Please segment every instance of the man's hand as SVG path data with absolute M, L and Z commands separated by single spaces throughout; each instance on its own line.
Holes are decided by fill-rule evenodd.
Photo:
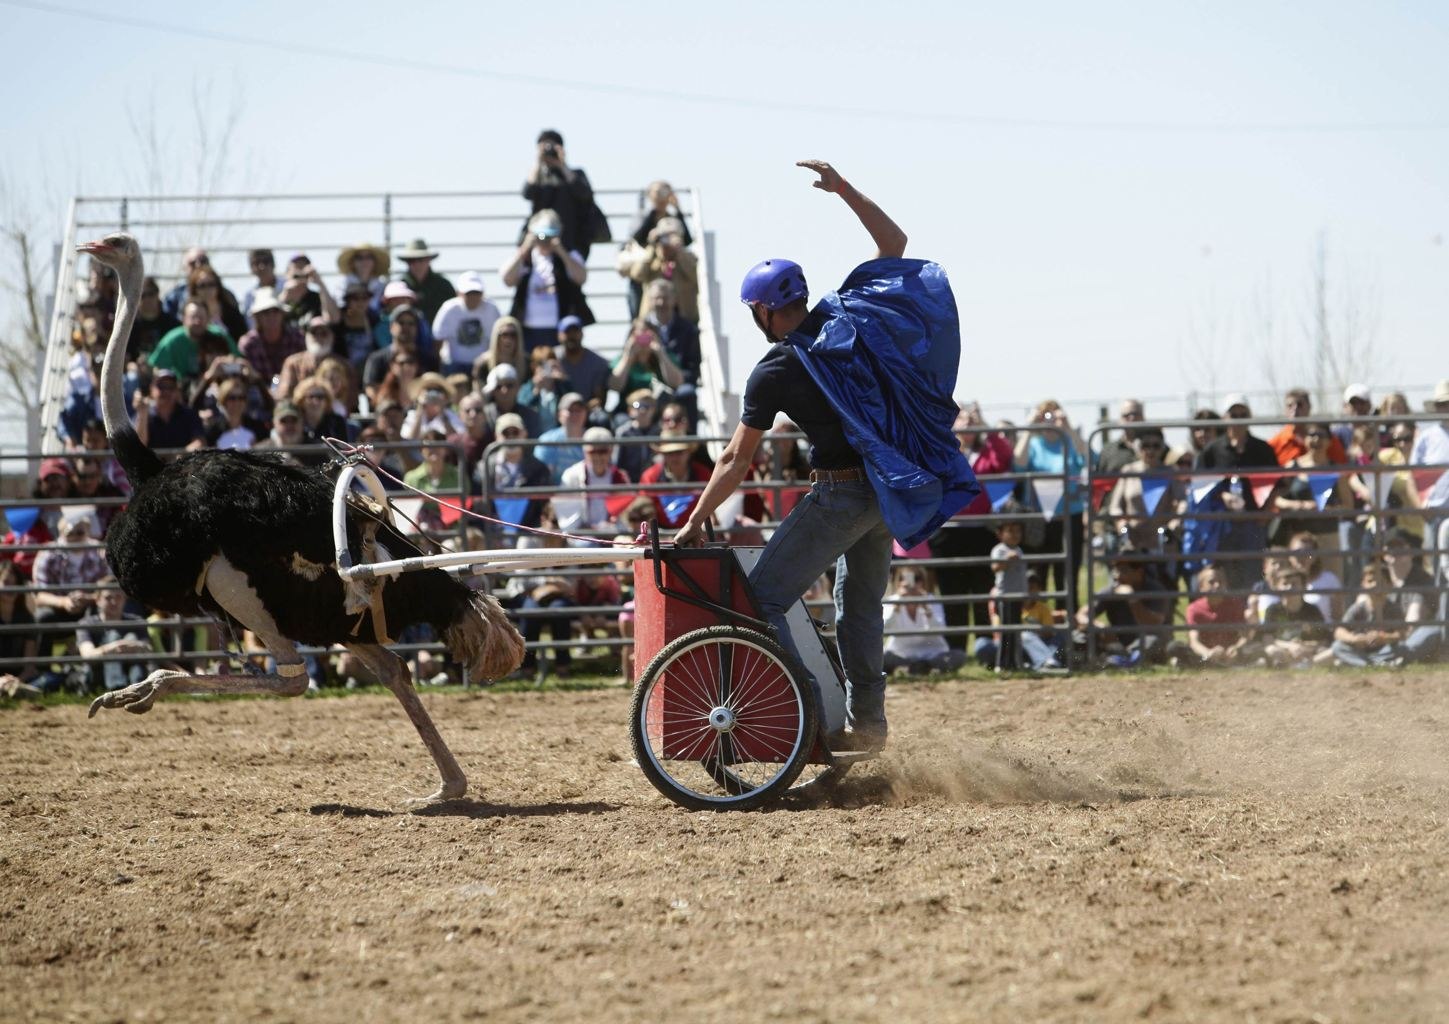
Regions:
M 677 532 L 674 538 L 675 547 L 689 547 L 700 546 L 704 540 L 703 525 L 691 520 Z
M 844 191 L 846 183 L 842 176 L 827 162 L 818 160 L 797 161 L 797 166 L 809 169 L 820 175 L 820 180 L 813 183 L 813 187 L 829 192 L 838 194 Z

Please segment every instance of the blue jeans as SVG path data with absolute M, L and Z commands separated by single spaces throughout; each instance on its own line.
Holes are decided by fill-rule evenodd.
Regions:
M 1441 628 L 1437 626 L 1421 626 L 1412 630 L 1403 641 L 1385 645 L 1377 649 L 1369 650 L 1354 647 L 1341 641 L 1336 641 L 1332 646 L 1332 650 L 1339 663 L 1359 667 L 1386 664 L 1400 658 L 1407 662 L 1425 662 L 1433 659 L 1441 647 Z
M 884 725 L 883 622 L 882 601 L 887 586 L 893 539 L 883 520 L 871 483 L 864 481 L 817 482 L 777 528 L 750 575 L 750 583 L 759 602 L 762 615 L 775 630 L 782 645 L 799 666 L 799 654 L 786 623 L 786 613 L 833 563 L 836 567 L 835 599 L 838 644 L 847 684 L 847 721 L 851 724 Z

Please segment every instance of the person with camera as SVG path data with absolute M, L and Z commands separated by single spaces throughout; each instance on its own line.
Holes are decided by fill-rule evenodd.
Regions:
M 289 261 L 281 287 L 277 294 L 283 306 L 286 319 L 289 325 L 300 329 L 317 317 L 324 317 L 328 323 L 338 323 L 342 318 L 342 313 L 315 266 L 304 253 L 296 253 Z M 248 296 L 254 302 L 255 296 Z
M 568 167 L 562 134 L 552 129 L 544 129 L 537 138 L 535 162 L 527 177 L 522 193 L 535 215 L 541 211 L 552 210 L 560 217 L 561 243 L 564 251 L 577 251 L 586 262 L 595 236 L 593 217 L 595 207 L 592 187 L 583 169 Z M 531 219 L 524 234 L 532 233 L 533 228 Z
M 556 341 L 559 321 L 568 316 L 577 317 L 583 327 L 594 324 L 595 318 L 584 297 L 582 287 L 588 277 L 583 251 L 565 244 L 561 216 L 553 209 L 542 209 L 530 218 L 525 236 L 517 251 L 500 272 L 504 284 L 515 289 L 510 315 L 522 322 L 525 351 L 541 345 L 551 345 Z
M 1084 557 L 1086 496 L 1078 481 L 1089 456 L 1085 445 L 1058 402 L 1051 398 L 1037 404 L 1031 422 L 1037 429 L 1020 431 L 1015 445 L 1014 462 L 1018 472 L 1048 474 L 1066 480 L 1061 509 L 1041 509 L 1051 517 L 1045 526 L 1045 535 L 1040 545 L 1028 544 L 1025 549 L 1031 554 L 1061 554 L 1066 543 L 1066 531 L 1070 529 L 1070 546 L 1066 560 L 1051 562 L 1052 589 L 1064 593 L 1069 589 L 1073 596 L 1073 606 L 1080 607 L 1079 574 Z
M 886 635 L 883 654 L 883 670 L 893 675 L 922 675 L 932 672 L 949 672 L 961 667 L 965 660 L 965 653 L 950 647 L 942 632 L 946 626 L 944 608 L 935 589 L 929 585 L 928 570 L 912 566 L 902 566 L 895 569 L 892 593 L 895 603 L 884 607 L 883 613 Z
M 887 738 L 883 665 L 883 599 L 888 583 L 893 537 L 909 548 L 981 493 L 950 429 L 959 410 L 952 396 L 959 364 L 960 340 L 955 304 L 943 268 L 927 261 L 902 259 L 908 237 L 884 212 L 823 161 L 798 163 L 820 176 L 814 187 L 841 197 L 876 245 L 875 258 L 854 269 L 840 288 L 809 309 L 806 278 L 799 264 L 782 258 L 762 261 L 747 273 L 739 294 L 772 347 L 751 372 L 743 398 L 741 420 L 675 543 L 681 546 L 699 544 L 712 514 L 749 474 L 757 447 L 782 413 L 797 425 L 811 442 L 811 489 L 775 531 L 749 577 L 762 614 L 799 671 L 808 677 L 786 623 L 786 613 L 830 566 L 835 564 L 838 640 L 846 681 L 846 726 L 825 740 L 833 751 L 881 749 Z

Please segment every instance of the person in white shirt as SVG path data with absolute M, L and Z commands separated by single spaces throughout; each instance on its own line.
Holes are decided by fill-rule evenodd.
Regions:
M 474 361 L 488 350 L 494 326 L 501 316 L 499 308 L 485 297 L 482 276 L 470 270 L 460 275 L 457 281 L 458 295 L 443 302 L 432 324 L 433 335 L 440 345 L 442 372 L 446 375 L 471 372 Z
M 899 603 L 883 604 L 883 617 L 886 634 L 883 657 L 883 668 L 889 674 L 924 674 L 932 671 L 947 672 L 961 667 L 965 658 L 964 652 L 951 648 L 942 633 L 946 626 L 943 606 L 940 601 L 922 600 L 936 595 L 934 589 L 928 586 L 924 570 L 913 566 L 900 566 L 893 573 L 893 596 Z
M 630 479 L 613 461 L 613 433 L 605 427 L 589 427 L 583 434 L 584 459 L 567 467 L 561 475 L 562 493 L 556 495 L 553 502 L 561 531 L 569 533 L 588 531 L 611 535 L 620 530 L 609 510 L 611 502 L 617 506 L 627 505 L 633 494 L 621 489 L 629 486 Z M 622 488 L 611 492 L 610 487 Z

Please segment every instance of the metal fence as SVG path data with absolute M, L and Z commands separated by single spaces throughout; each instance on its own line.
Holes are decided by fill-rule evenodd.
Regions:
M 1109 474 L 1091 468 L 1084 483 L 1092 496 L 1088 514 L 1087 579 L 1095 582 L 1105 565 L 1113 568 L 1112 588 L 1127 588 L 1150 612 L 1131 621 L 1098 621 L 1113 599 L 1108 588 L 1094 595 L 1083 633 L 1087 663 L 1095 665 L 1101 652 L 1152 643 L 1151 661 L 1172 657 L 1196 665 L 1203 653 L 1180 639 L 1199 627 L 1183 618 L 1182 602 L 1200 598 L 1196 575 L 1210 565 L 1221 571 L 1227 585 L 1216 592 L 1232 607 L 1246 606 L 1238 621 L 1214 622 L 1200 630 L 1272 637 L 1258 612 L 1288 595 L 1331 607 L 1322 626 L 1332 638 L 1343 625 L 1345 612 L 1362 593 L 1361 570 L 1384 562 L 1396 522 L 1419 523 L 1412 555 L 1433 582 L 1421 589 L 1430 614 L 1410 625 L 1443 632 L 1449 615 L 1449 509 L 1419 509 L 1415 500 L 1449 470 L 1449 464 L 1410 465 L 1398 453 L 1392 461 L 1340 462 L 1309 466 L 1256 465 L 1202 468 L 1140 465 Z M 1221 421 L 1163 420 L 1134 423 L 1127 428 L 1132 434 L 1173 429 L 1283 427 L 1290 424 L 1324 430 L 1326 420 L 1259 417 Z M 1443 427 L 1449 416 L 1427 413 L 1407 416 L 1338 417 L 1338 425 L 1379 430 L 1399 425 Z M 1300 564 L 1321 570 L 1305 587 L 1279 588 L 1273 577 Z M 1124 427 L 1119 424 L 1094 429 L 1093 439 Z M 1317 657 L 1329 661 L 1334 649 L 1326 642 Z M 1121 583 L 1124 566 L 1132 582 Z M 1289 490 L 1307 494 L 1288 499 Z

